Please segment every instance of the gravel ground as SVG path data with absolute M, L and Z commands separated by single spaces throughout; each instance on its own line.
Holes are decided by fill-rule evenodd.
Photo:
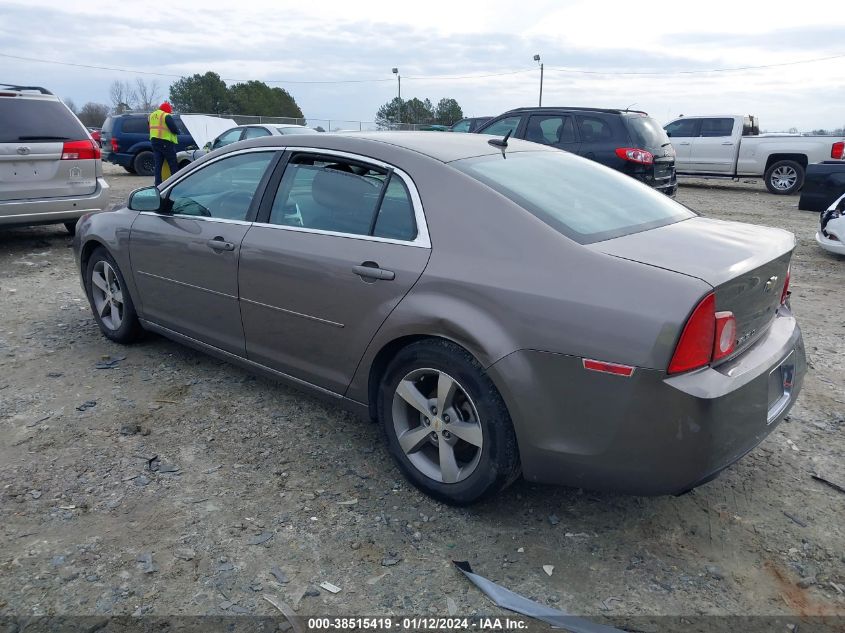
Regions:
M 845 483 L 845 323 L 843 319 L 845 259 L 826 254 L 813 243 L 818 215 L 797 210 L 797 197 L 770 196 L 759 182 L 686 181 L 677 200 L 709 216 L 787 228 L 799 237 L 792 268 L 792 302 L 805 334 L 810 366 L 804 389 L 789 418 L 763 444 L 712 482 L 680 498 L 638 498 L 518 483 L 495 500 L 466 510 L 439 505 L 406 484 L 386 454 L 377 427 L 296 391 L 150 334 L 139 346 L 121 347 L 99 335 L 73 267 L 71 241 L 61 225 L 0 231 L 0 615 L 87 614 L 275 614 L 264 594 L 286 601 L 301 614 L 407 614 L 428 615 L 500 613 L 451 566 L 450 560 L 469 560 L 478 573 L 548 605 L 617 622 L 635 616 L 721 614 L 766 615 L 845 615 L 845 494 L 810 477 L 813 472 Z M 152 181 L 106 166 L 115 202 Z M 341 588 L 336 594 L 319 587 L 324 580 Z

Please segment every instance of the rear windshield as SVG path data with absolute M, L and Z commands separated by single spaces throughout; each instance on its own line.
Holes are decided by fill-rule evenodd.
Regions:
M 314 129 L 305 127 L 283 126 L 277 126 L 277 130 L 284 135 L 297 134 L 309 134 L 316 133 Z
M 629 130 L 636 144 L 644 148 L 658 148 L 669 144 L 670 140 L 665 131 L 653 118 L 643 116 L 624 117 Z
M 29 142 L 53 142 L 69 140 L 82 140 L 88 138 L 88 133 L 79 120 L 59 101 L 0 97 L 0 143 Z
M 597 242 L 666 225 L 694 217 L 694 213 L 660 193 L 626 175 L 563 151 L 518 152 L 463 159 L 449 164 L 494 189 L 566 236 L 582 244 Z

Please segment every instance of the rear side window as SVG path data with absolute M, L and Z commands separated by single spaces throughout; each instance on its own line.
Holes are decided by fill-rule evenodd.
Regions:
M 149 134 L 149 125 L 147 117 L 125 117 L 121 127 L 121 132 L 127 134 Z
M 653 118 L 642 116 L 625 117 L 626 123 L 633 140 L 638 146 L 646 148 L 658 148 L 671 143 L 665 131 Z
M 88 138 L 88 133 L 76 117 L 60 101 L 0 97 L 0 143 L 31 142 L 53 142 L 69 140 L 82 140 Z
M 700 136 L 705 137 L 724 137 L 731 136 L 734 122 L 732 118 L 707 118 L 701 120 L 701 125 Z
M 451 165 L 502 194 L 561 233 L 582 244 L 592 243 L 662 226 L 690 218 L 696 215 L 661 193 L 619 172 L 565 152 L 545 151 L 541 152 L 516 152 L 505 155 L 489 155 L 455 161 Z
M 582 143 L 609 141 L 613 139 L 613 133 L 609 123 L 601 118 L 578 115 L 576 119 Z
M 525 140 L 552 145 L 557 145 L 575 142 L 574 124 L 571 117 L 558 115 L 533 115 L 529 117 L 525 133 Z
M 365 235 L 411 241 L 417 236 L 412 204 L 407 190 L 401 179 L 385 170 L 335 158 L 300 155 L 293 158 L 286 168 L 271 210 L 270 223 L 285 226 L 297 227 L 357 235 Z

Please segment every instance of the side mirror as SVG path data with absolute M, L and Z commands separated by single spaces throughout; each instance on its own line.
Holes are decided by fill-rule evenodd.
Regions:
M 160 193 L 157 187 L 153 186 L 136 190 L 130 194 L 128 202 L 128 208 L 137 211 L 147 211 L 160 212 L 162 204 Z
M 209 142 L 204 145 L 203 149 L 208 150 L 206 151 L 211 151 L 212 147 L 212 146 L 211 142 Z

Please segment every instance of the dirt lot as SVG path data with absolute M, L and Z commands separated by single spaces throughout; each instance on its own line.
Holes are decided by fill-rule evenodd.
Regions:
M 382 447 L 378 428 L 304 395 L 153 335 L 132 348 L 114 345 L 99 334 L 81 290 L 65 228 L 57 226 L 0 231 L 0 615 L 81 614 L 274 614 L 263 594 L 282 599 L 303 614 L 407 614 L 428 615 L 501 613 L 452 568 L 450 560 L 469 560 L 478 573 L 548 605 L 617 622 L 643 615 L 845 615 L 845 494 L 811 478 L 812 472 L 845 483 L 845 259 L 823 253 L 813 241 L 818 216 L 797 210 L 797 197 L 770 196 L 760 183 L 694 182 L 684 184 L 677 199 L 708 216 L 782 227 L 793 231 L 800 241 L 792 265 L 792 303 L 805 333 L 810 366 L 804 389 L 789 418 L 761 446 L 714 481 L 681 498 L 636 498 L 517 483 L 494 501 L 465 510 L 443 506 L 416 492 L 402 479 Z M 149 180 L 106 167 L 115 202 Z M 325 580 L 341 588 L 336 595 L 318 587 Z

